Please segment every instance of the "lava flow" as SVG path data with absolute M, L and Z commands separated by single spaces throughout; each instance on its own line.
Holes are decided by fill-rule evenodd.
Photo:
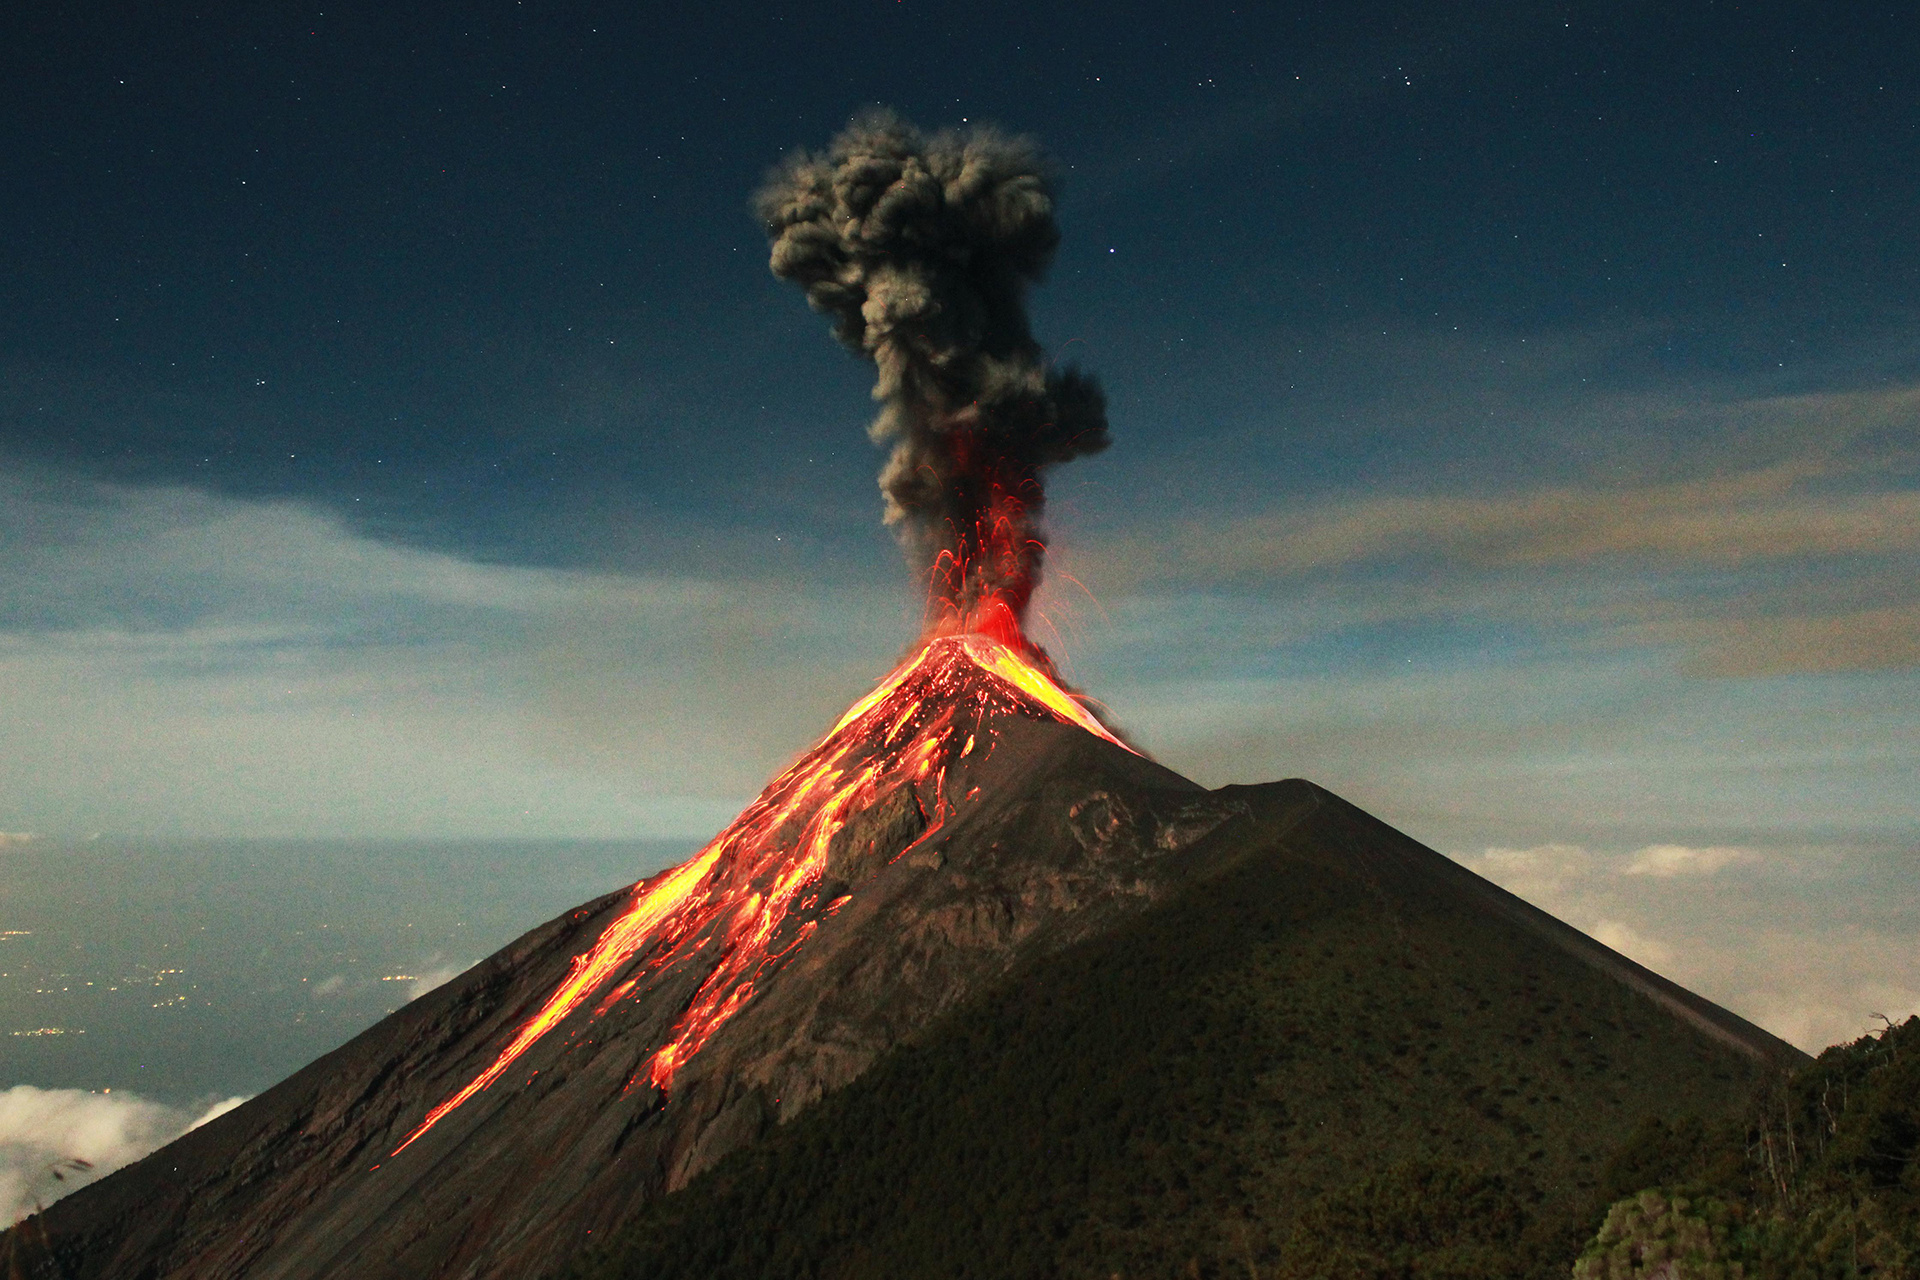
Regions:
M 773 782 L 732 824 L 688 862 L 634 886 L 628 907 L 572 965 L 566 978 L 535 1014 L 519 1027 L 488 1068 L 430 1112 L 394 1151 L 396 1156 L 450 1112 L 496 1081 L 531 1046 L 619 977 L 593 1011 L 600 1016 L 674 962 L 711 947 L 719 960 L 636 1078 L 665 1091 L 676 1073 L 849 896 L 852 886 L 827 875 L 852 852 L 835 842 L 852 819 L 884 803 L 895 805 L 911 838 L 904 848 L 877 851 L 894 859 L 930 838 L 956 810 L 947 788 L 949 772 L 966 758 L 992 750 L 990 716 L 1013 714 L 1071 724 L 1126 747 L 1041 667 L 1042 658 L 986 634 L 974 632 L 933 638 L 846 713 L 825 738 Z

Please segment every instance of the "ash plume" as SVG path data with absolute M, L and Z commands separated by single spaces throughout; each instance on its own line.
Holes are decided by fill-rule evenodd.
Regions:
M 822 154 L 801 154 L 773 174 L 754 200 L 772 245 L 770 265 L 775 276 L 802 285 L 812 308 L 835 317 L 834 335 L 875 364 L 878 411 L 869 434 L 893 447 L 880 477 L 886 516 L 929 581 L 929 630 L 979 629 L 1017 637 L 1044 559 L 1042 469 L 1108 445 L 1104 395 L 1092 377 L 1050 364 L 1031 334 L 1023 299 L 1050 262 L 1059 237 L 1045 162 L 1033 142 L 985 128 L 925 135 L 889 110 L 859 116 Z

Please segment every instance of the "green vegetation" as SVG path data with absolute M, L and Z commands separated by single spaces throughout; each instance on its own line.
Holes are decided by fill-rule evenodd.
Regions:
M 1185 892 L 1126 925 L 1027 968 L 765 1139 L 645 1210 L 570 1271 L 581 1280 L 749 1277 L 1113 1277 L 1564 1278 L 1614 1200 L 1656 1182 L 1681 1159 L 1709 1167 L 1710 1135 L 1737 1123 L 1765 1070 L 1582 962 L 1434 885 L 1380 883 L 1393 867 L 1370 860 L 1358 834 L 1323 825 Z M 1611 1160 L 1631 1136 L 1637 1156 Z
M 1693 1201 L 1649 1188 L 1613 1205 L 1598 1234 L 1576 1263 L 1573 1272 L 1574 1280 L 1684 1280 L 1742 1280 L 1746 1273 L 1741 1262 L 1731 1259 L 1736 1219 L 1728 1204 L 1715 1200 Z
M 1281 1246 L 1280 1280 L 1311 1280 L 1330 1276 L 1392 1280 L 1420 1277 L 1424 1280 L 1481 1280 L 1530 1268 L 1525 1245 L 1530 1215 L 1504 1177 L 1462 1166 L 1413 1161 L 1317 1199 L 1301 1216 Z M 1260 1274 L 1251 1256 L 1249 1271 Z
M 1661 1274 L 1669 1280 L 1855 1280 L 1912 1280 L 1920 1275 L 1920 1017 L 1828 1051 L 1789 1079 L 1763 1087 L 1744 1120 L 1710 1125 L 1696 1119 L 1674 1125 L 1650 1118 L 1623 1148 L 1607 1173 L 1610 1188 L 1636 1184 L 1645 1188 L 1617 1202 L 1574 1269 L 1575 1280 L 1624 1280 Z

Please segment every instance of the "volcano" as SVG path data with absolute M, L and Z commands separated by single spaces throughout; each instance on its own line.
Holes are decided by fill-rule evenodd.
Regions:
M 1347 941 L 1311 959 L 1316 975 L 1392 958 L 1397 989 L 1429 985 L 1454 1004 L 1486 968 L 1534 975 L 1516 994 L 1468 1008 L 1457 1036 L 1503 1038 L 1516 1018 L 1535 1029 L 1510 1069 L 1531 1081 L 1563 1074 L 1555 1100 L 1605 1095 L 1581 1126 L 1590 1161 L 1646 1115 L 1736 1109 L 1754 1080 L 1799 1055 L 1774 1037 L 1625 959 L 1304 781 L 1208 791 L 1141 756 L 1060 685 L 1036 652 L 973 632 L 928 640 L 688 862 L 555 919 L 234 1111 L 55 1205 L 42 1217 L 49 1276 L 259 1280 L 544 1277 L 653 1212 L 728 1157 L 800 1132 L 807 1114 L 885 1061 L 900 1092 L 899 1055 L 952 1039 L 1009 991 L 1045 987 L 1054 968 L 1150 928 L 1140 947 L 1217 945 L 1250 910 L 1271 916 L 1249 939 L 1284 937 L 1336 916 L 1355 923 Z M 1132 1005 L 1167 998 L 1166 1026 L 1203 998 L 1172 981 L 1156 994 L 1111 958 L 1086 971 L 1088 1009 L 1122 988 Z M 963 1037 L 962 1077 L 989 1082 L 1000 1063 L 1038 1052 L 1073 1059 L 1073 1046 Z M 1564 1043 L 1568 1017 L 1590 1025 L 1576 1059 Z M 1395 1107 L 1390 1071 L 1368 1086 Z M 897 1091 L 872 1107 L 923 1107 Z
M 926 633 L 906 659 L 691 860 L 552 921 L 236 1110 L 53 1206 L 32 1229 L 42 1274 L 70 1280 L 528 1280 L 556 1276 L 1221 1275 L 1220 1243 L 1237 1233 L 1249 1271 L 1274 1250 L 1273 1232 L 1351 1179 L 1435 1152 L 1463 1162 L 1450 1173 L 1422 1166 L 1341 1219 L 1365 1236 L 1393 1196 L 1427 1205 L 1441 1184 L 1464 1188 L 1454 1219 L 1413 1233 L 1437 1240 L 1462 1221 L 1512 1224 L 1549 1259 L 1613 1150 L 1645 1119 L 1733 1113 L 1757 1081 L 1799 1055 L 1771 1036 L 1617 955 L 1305 781 L 1209 791 L 1143 757 L 1062 686 L 1023 624 L 1045 557 L 1045 474 L 1109 444 L 1105 398 L 1094 378 L 1046 357 L 1023 302 L 1058 245 L 1050 172 L 1034 143 L 982 127 L 927 135 L 884 109 L 860 115 L 822 154 L 795 152 L 755 197 L 775 276 L 798 285 L 848 348 L 874 367 L 884 512 L 927 590 Z M 1514 1274 L 1481 1264 L 1446 1274 Z

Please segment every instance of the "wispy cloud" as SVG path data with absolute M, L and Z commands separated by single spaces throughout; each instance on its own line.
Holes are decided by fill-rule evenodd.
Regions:
M 1920 602 L 1828 612 L 1771 611 L 1760 600 L 1739 601 L 1740 613 L 1728 617 L 1724 608 L 1709 604 L 1690 615 L 1622 625 L 1613 635 L 1617 643 L 1637 642 L 1674 647 L 1687 654 L 1687 669 L 1707 676 L 1758 677 L 1812 673 L 1909 670 L 1920 666 Z M 1657 612 L 1679 614 L 1684 611 L 1667 605 Z
M 1304 512 L 1259 515 L 1179 526 L 1143 560 L 1133 558 L 1137 572 L 1208 582 L 1280 578 L 1383 562 L 1447 562 L 1473 569 L 1583 565 L 1610 558 L 1655 565 L 1732 567 L 1754 561 L 1795 557 L 1900 553 L 1920 550 L 1920 492 L 1814 492 L 1810 482 L 1832 476 L 1833 467 L 1803 461 L 1752 472 L 1656 485 L 1559 486 L 1491 497 L 1407 496 L 1367 497 L 1321 505 Z
M 1642 564 L 1723 567 L 1790 557 L 1908 553 L 1920 548 L 1920 493 L 1881 473 L 1885 460 L 1836 457 L 1826 448 L 1759 467 L 1652 482 L 1595 477 L 1584 484 L 1561 483 L 1488 495 L 1402 493 L 1334 498 L 1279 512 L 1209 515 L 1156 530 L 1111 557 L 1131 565 L 1138 581 L 1266 581 L 1373 563 L 1449 561 L 1468 568 L 1559 567 L 1620 558 Z
M 909 631 L 910 602 L 890 581 L 869 588 L 790 580 L 492 564 L 370 537 L 320 509 L 296 502 L 239 500 L 181 488 L 142 488 L 0 474 L 0 798 L 0 826 L 252 834 L 706 835 L 882 672 Z
M 446 962 L 441 954 L 436 952 L 414 972 L 388 974 L 381 977 L 380 982 L 401 983 L 409 1001 L 417 999 L 443 985 L 472 966 Z
M 1650 968 L 1658 969 L 1670 964 L 1674 958 L 1674 950 L 1658 940 L 1648 937 L 1624 922 L 1604 918 L 1594 921 L 1588 931 L 1593 938 L 1608 947 Z
M 408 985 L 408 999 L 417 999 L 443 985 L 470 967 L 448 963 L 440 963 L 423 969 L 421 973 L 411 978 Z
M 1914 440 L 1920 438 L 1920 386 L 1892 390 L 1690 406 L 1687 413 L 1714 425 L 1727 442 L 1722 455 L 1703 445 L 1659 466 L 1643 458 L 1551 482 L 1519 477 L 1497 492 L 1465 492 L 1437 478 L 1423 488 L 1405 477 L 1389 491 L 1316 498 L 1261 510 L 1204 508 L 1170 521 L 1147 512 L 1091 548 L 1072 548 L 1060 560 L 1116 612 L 1164 601 L 1173 615 L 1246 613 L 1264 600 L 1284 605 L 1285 627 L 1270 642 L 1308 643 L 1365 628 L 1498 627 L 1548 638 L 1564 652 L 1622 647 L 1662 652 L 1689 673 L 1724 677 L 1920 668 L 1920 486 Z
M 1502 503 L 1479 504 L 1472 510 L 1440 512 L 1438 522 L 1411 532 L 1416 537 L 1437 536 L 1444 525 L 1461 531 L 1452 544 L 1471 563 L 1527 565 L 1578 564 L 1609 556 L 1684 565 L 1732 566 L 1763 559 L 1904 552 L 1920 548 L 1920 493 L 1813 493 L 1801 487 L 1822 475 L 1818 467 L 1802 464 L 1678 484 L 1625 489 L 1553 490 Z
M 1754 855 L 1750 850 L 1728 847 L 1710 847 L 1698 848 L 1675 844 L 1659 844 L 1645 847 L 1630 854 L 1621 870 L 1621 874 L 1670 878 L 1678 876 L 1710 875 L 1738 862 L 1751 859 Z

